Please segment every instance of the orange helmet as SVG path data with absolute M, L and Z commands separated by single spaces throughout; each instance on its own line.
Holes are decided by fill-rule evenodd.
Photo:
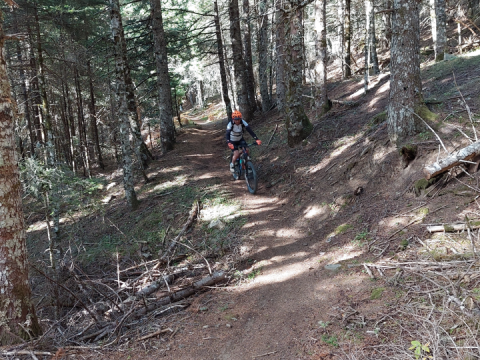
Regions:
M 242 115 L 240 111 L 235 110 L 234 112 L 233 110 L 232 117 L 233 120 L 238 119 L 242 119 Z

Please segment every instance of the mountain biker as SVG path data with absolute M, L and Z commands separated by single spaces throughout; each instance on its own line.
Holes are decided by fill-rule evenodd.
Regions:
M 238 146 L 247 148 L 247 152 L 249 155 L 249 150 L 246 142 L 243 137 L 244 130 L 247 130 L 251 136 L 255 139 L 257 144 L 261 146 L 261 142 L 253 131 L 248 124 L 248 123 L 243 120 L 242 115 L 240 111 L 234 111 L 232 114 L 232 121 L 228 123 L 226 133 L 226 138 L 228 146 L 233 152 L 232 161 L 230 164 L 230 170 L 232 173 L 235 172 L 234 165 L 240 155 L 238 148 Z

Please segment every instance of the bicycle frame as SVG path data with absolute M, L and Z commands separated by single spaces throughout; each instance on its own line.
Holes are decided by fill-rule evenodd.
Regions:
M 238 149 L 241 153 L 239 159 L 238 159 L 240 166 L 240 171 L 239 176 L 241 176 L 243 170 L 245 170 L 245 164 L 247 160 L 248 155 L 247 148 L 257 145 L 256 143 L 251 143 L 253 144 L 248 144 L 244 147 L 239 146 Z
M 258 186 L 256 171 L 247 151 L 250 146 L 258 145 L 256 143 L 252 143 L 245 146 L 239 146 L 237 151 L 240 151 L 240 155 L 237 160 L 239 165 L 235 164 L 236 169 L 233 176 L 235 180 L 239 180 L 243 173 L 249 192 L 254 195 Z M 233 157 L 233 150 L 232 155 Z

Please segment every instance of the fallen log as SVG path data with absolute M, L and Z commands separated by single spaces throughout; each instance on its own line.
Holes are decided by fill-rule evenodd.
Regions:
M 444 172 L 452 168 L 452 167 L 460 165 L 464 161 L 468 161 L 474 158 L 478 154 L 480 154 L 480 141 L 473 143 L 464 148 L 460 150 L 456 154 L 452 154 L 432 164 L 425 167 L 423 171 L 426 179 L 428 180 L 435 176 Z
M 436 232 L 448 232 L 461 231 L 469 229 L 471 230 L 480 228 L 480 221 L 476 220 L 478 221 L 472 221 L 468 223 L 470 224 L 462 223 L 455 224 L 433 225 L 427 226 L 427 230 L 431 233 Z
M 332 99 L 330 100 L 333 104 L 337 104 L 349 106 L 357 106 L 359 103 L 360 102 L 354 101 L 345 100 L 347 101 Z
M 226 274 L 222 271 L 217 271 L 211 275 L 204 278 L 194 283 L 189 287 L 172 293 L 168 296 L 162 298 L 146 306 L 139 309 L 134 313 L 134 318 L 139 317 L 162 306 L 170 304 L 186 298 L 194 294 L 199 291 L 204 287 L 213 285 L 226 279 Z

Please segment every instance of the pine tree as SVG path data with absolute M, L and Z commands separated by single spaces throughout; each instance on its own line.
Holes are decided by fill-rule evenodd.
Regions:
M 394 9 L 392 21 L 393 32 L 391 50 L 391 68 L 390 89 L 388 111 L 388 130 L 391 141 L 400 145 L 411 137 L 424 129 L 424 125 L 420 117 L 429 117 L 431 114 L 424 103 L 422 93 L 422 85 L 420 75 L 419 43 L 420 39 L 419 24 L 419 2 L 415 0 L 394 0 L 393 5 Z
M 286 39 L 285 60 L 286 70 L 285 77 L 287 86 L 285 106 L 285 114 L 288 137 L 288 143 L 291 148 L 297 145 L 311 133 L 313 127 L 304 110 L 302 102 L 303 67 L 304 61 L 302 28 L 303 24 L 303 9 L 300 5 L 300 0 L 290 0 L 285 3 L 287 12 L 284 21 Z
M 21 189 L 14 137 L 14 124 L 10 94 L 10 85 L 8 80 L 4 48 L 5 37 L 2 25 L 0 21 L 0 136 L 0 263 L 0 346 L 10 345 L 38 336 L 41 332 L 31 299 L 31 292 L 28 279 L 27 255 Z M 0 11 L 0 20 L 4 17 Z

